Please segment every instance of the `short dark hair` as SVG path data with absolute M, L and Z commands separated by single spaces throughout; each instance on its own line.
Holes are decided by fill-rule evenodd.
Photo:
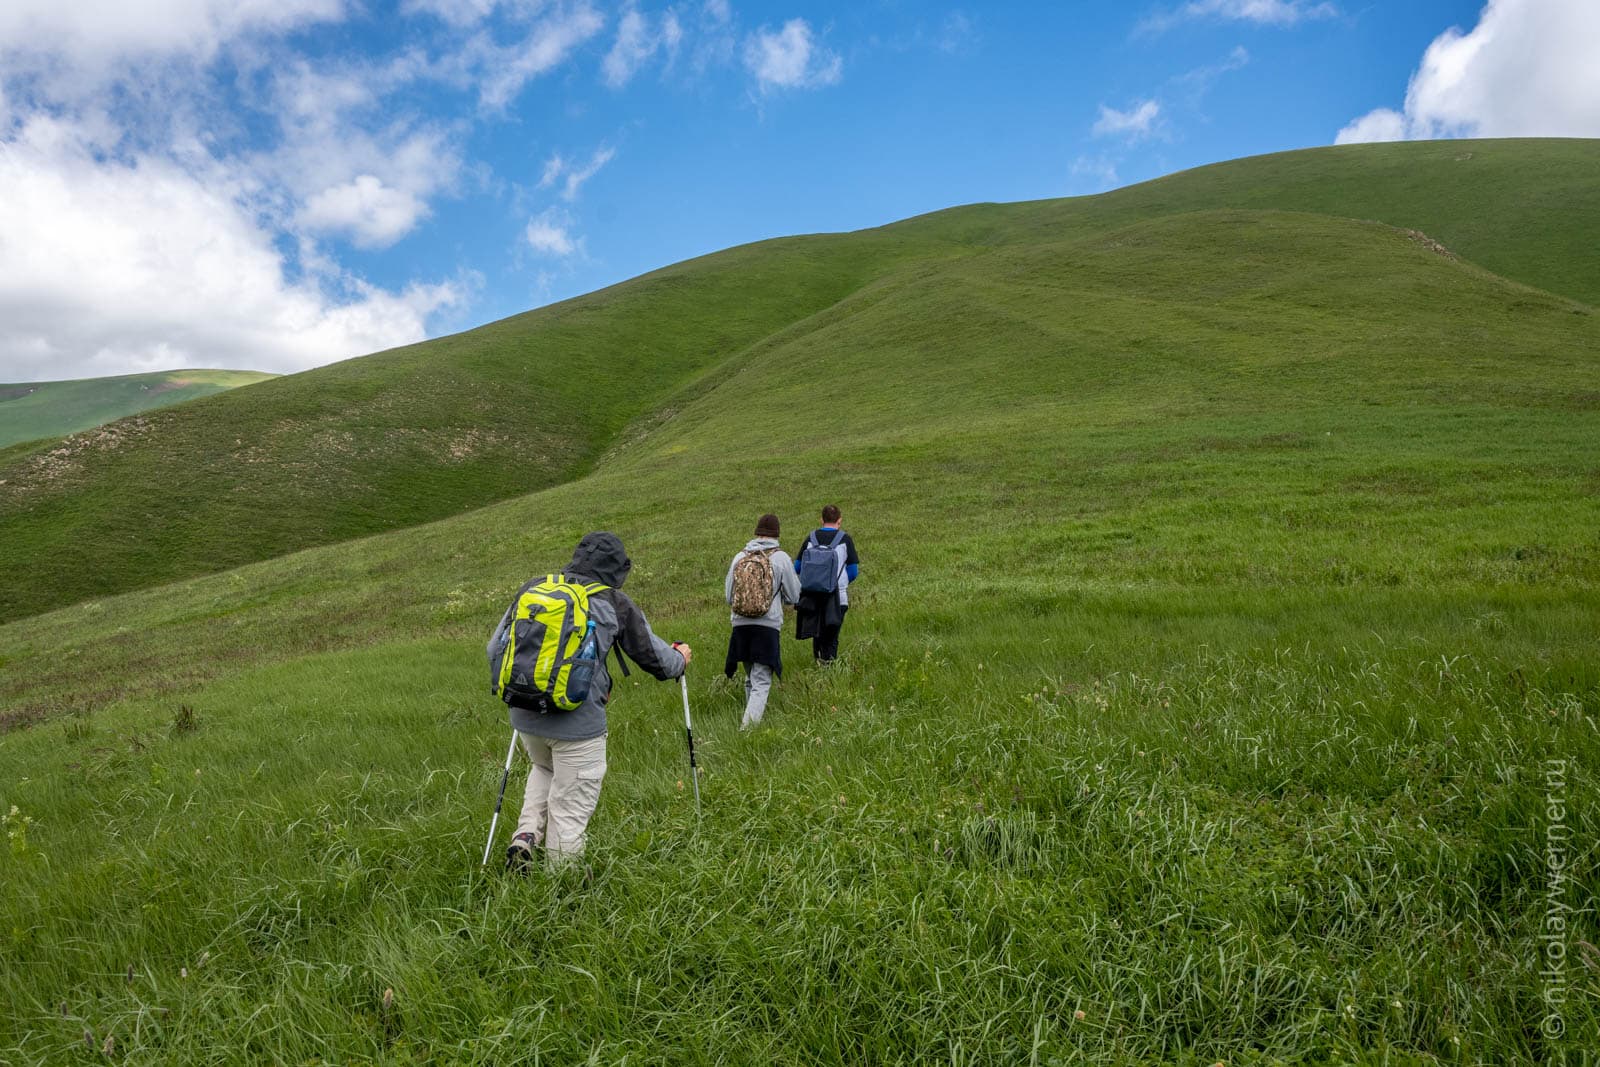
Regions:
M 839 522 L 841 515 L 840 509 L 832 503 L 823 507 L 821 513 L 821 518 L 824 523 Z
M 755 536 L 760 537 L 771 537 L 775 538 L 779 536 L 780 528 L 779 518 L 774 514 L 769 513 L 764 515 L 759 519 L 755 529 Z

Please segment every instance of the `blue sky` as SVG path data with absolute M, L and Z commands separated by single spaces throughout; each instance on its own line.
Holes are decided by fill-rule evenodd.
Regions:
M 1600 79 L 1587 52 L 1600 31 L 1594 0 L 1170 0 L 1118 3 L 995 4 L 545 0 L 82 0 L 9 0 L 0 10 L 0 382 L 191 366 L 233 366 L 287 372 L 479 324 L 730 245 L 786 234 L 859 228 L 957 204 L 1089 194 L 1211 161 L 1344 141 L 1434 136 L 1600 135 Z

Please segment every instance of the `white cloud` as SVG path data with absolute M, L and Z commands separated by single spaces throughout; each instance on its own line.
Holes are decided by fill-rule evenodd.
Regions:
M 310 198 L 300 213 L 300 222 L 311 230 L 349 233 L 358 246 L 370 248 L 389 246 L 410 231 L 420 218 L 428 214 L 427 206 L 414 194 L 387 186 L 373 174 L 362 174 L 349 182 L 328 188 Z
M 1336 17 L 1340 13 L 1335 4 L 1320 0 L 1197 0 L 1191 0 L 1174 9 L 1162 11 L 1145 18 L 1138 26 L 1142 32 L 1161 32 L 1188 20 L 1215 19 L 1248 22 L 1265 25 L 1289 26 L 1308 20 Z
M 618 32 L 612 48 L 605 58 L 602 67 L 606 83 L 615 89 L 627 84 L 639 67 L 650 57 L 656 46 L 655 40 L 650 33 L 647 19 L 635 9 L 629 8 L 619 22 Z
M 972 19 L 960 11 L 949 13 L 944 19 L 934 45 L 940 51 L 951 54 L 959 54 L 972 47 L 978 38 L 976 26 Z
M 1184 86 L 1201 95 L 1208 91 L 1215 81 L 1223 75 L 1243 68 L 1250 63 L 1249 51 L 1242 46 L 1235 46 L 1226 58 L 1218 63 L 1195 68 L 1173 79 L 1175 83 Z
M 1406 138 L 1406 117 L 1393 109 L 1379 108 L 1353 121 L 1340 130 L 1334 142 L 1339 145 L 1358 143 L 1385 142 L 1399 141 Z
M 660 50 L 670 57 L 674 57 L 683 37 L 683 29 L 676 14 L 671 11 L 664 13 L 653 27 L 650 18 L 629 5 L 619 22 L 617 35 L 611 49 L 603 60 L 602 67 L 605 82 L 612 88 L 623 88 L 644 64 Z
M 1160 104 L 1153 100 L 1146 100 L 1125 112 L 1101 104 L 1099 117 L 1092 129 L 1093 136 L 1123 136 L 1133 142 L 1152 135 L 1161 112 Z
M 432 315 L 463 302 L 472 286 L 459 272 L 450 281 L 380 288 L 345 270 L 336 259 L 345 242 L 381 249 L 413 231 L 470 172 L 461 155 L 478 115 L 443 117 L 412 95 L 424 81 L 442 83 L 492 109 L 506 105 L 532 79 L 563 63 L 606 24 L 589 0 L 404 0 L 405 12 L 441 21 L 409 25 L 409 42 L 380 55 L 340 47 L 301 49 L 292 34 L 369 7 L 361 0 L 0 0 L 0 378 L 66 377 L 185 365 L 245 366 L 285 372 L 425 338 Z M 563 166 L 559 188 L 571 200 L 612 155 L 604 148 L 582 165 Z M 551 215 L 545 248 L 583 252 L 567 221 Z M 652 24 L 666 42 L 673 33 L 664 16 Z
M 538 188 L 549 188 L 558 180 L 566 168 L 567 164 L 563 156 L 558 153 L 552 155 L 545 164 Z
M 488 108 L 503 108 L 518 94 L 527 82 L 560 64 L 570 53 L 600 32 L 605 24 L 604 18 L 585 2 L 572 7 L 558 9 L 536 25 L 524 39 L 510 45 L 498 45 L 486 34 L 473 39 L 459 57 L 478 75 L 481 102 Z
M 250 33 L 287 31 L 315 22 L 342 18 L 345 5 L 343 0 L 140 0 L 135 4 L 122 0 L 6 0 L 0 7 L 0 51 L 46 53 L 83 59 L 146 53 L 180 53 L 208 57 L 228 40 Z
M 675 12 L 668 11 L 663 17 L 661 25 L 661 40 L 664 48 L 670 52 L 675 52 L 682 41 L 684 33 L 682 26 Z
M 462 27 L 476 24 L 491 14 L 497 5 L 498 0 L 404 0 L 400 10 L 403 15 L 412 16 L 420 14 L 431 15 L 453 26 Z
M 705 17 L 716 24 L 726 24 L 732 19 L 732 13 L 728 0 L 704 0 L 703 9 Z
M 762 92 L 774 89 L 812 88 L 836 84 L 842 76 L 842 60 L 840 56 L 820 46 L 814 41 L 811 29 L 805 19 L 790 19 L 777 33 L 761 30 L 746 40 L 744 59 L 746 67 L 755 77 Z
M 1089 181 L 1097 191 L 1113 188 L 1120 183 L 1116 161 L 1105 156 L 1080 156 L 1074 162 L 1070 170 L 1071 177 Z
M 531 219 L 526 228 L 526 237 L 531 247 L 543 254 L 558 257 L 567 257 L 580 249 L 581 239 L 573 237 L 570 228 L 570 220 L 561 212 L 552 208 Z
M 60 378 L 179 366 L 225 366 L 290 371 L 423 339 L 428 315 L 462 296 L 456 285 L 413 286 L 401 292 L 386 291 L 336 273 L 292 277 L 270 231 L 240 201 L 251 184 L 218 163 L 199 174 L 163 158 L 148 155 L 110 162 L 96 152 L 90 136 L 66 121 L 36 116 L 0 144 L 0 231 L 8 238 L 0 244 L 0 356 L 7 379 Z
M 582 186 L 602 168 L 614 158 L 615 150 L 608 147 L 602 147 L 595 152 L 589 163 L 582 168 L 569 171 L 566 176 L 562 192 L 563 198 L 569 201 L 575 200 Z
M 363 247 L 383 247 L 401 238 L 429 214 L 427 199 L 454 186 L 462 166 L 454 133 L 433 127 L 412 125 L 411 118 L 383 115 L 383 93 L 406 74 L 386 69 L 315 69 L 303 62 L 285 64 L 272 81 L 272 98 L 281 133 L 280 143 L 249 158 L 249 171 L 270 184 L 277 199 L 300 204 L 297 209 L 269 201 L 268 208 L 314 231 L 348 234 Z
M 1545 136 L 1600 137 L 1600 62 L 1596 62 L 1596 42 L 1600 40 L 1600 5 L 1591 0 L 1490 0 L 1470 33 L 1452 27 L 1431 42 L 1409 84 L 1402 113 L 1382 108 L 1350 123 L 1338 134 L 1338 143 L 1377 139 L 1419 139 L 1460 136 L 1497 137 Z
M 588 163 L 581 167 L 575 167 L 559 154 L 553 155 L 545 164 L 538 188 L 551 188 L 560 182 L 562 198 L 569 202 L 575 201 L 582 186 L 616 156 L 615 150 L 603 145 L 595 151 Z

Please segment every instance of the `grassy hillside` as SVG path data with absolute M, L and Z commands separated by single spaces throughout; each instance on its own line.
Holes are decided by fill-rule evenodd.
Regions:
M 1095 197 L 988 207 L 970 215 L 966 231 L 971 239 L 997 243 L 1071 235 L 1175 212 L 1228 208 L 1292 210 L 1381 223 L 1421 232 L 1454 254 L 1509 278 L 1593 305 L 1600 304 L 1600 279 L 1594 242 L 1600 237 L 1600 140 L 1518 139 L 1417 142 L 1345 146 L 1253 157 L 1185 171 Z M 970 209 L 955 209 L 940 216 L 957 215 Z
M 62 381 L 0 384 L 0 450 L 16 443 L 77 433 L 134 414 L 229 390 L 274 377 L 260 372 L 221 370 L 179 370 L 111 377 Z
M 742 366 L 749 353 L 876 285 L 905 288 L 949 260 L 1091 237 L 1145 220 L 1231 208 L 1296 210 L 1418 229 L 1456 254 L 1512 279 L 1585 301 L 1600 301 L 1600 188 L 1593 181 L 1600 143 L 1585 141 L 1486 141 L 1364 146 L 1270 156 L 1195 170 L 1096 198 L 960 208 L 871 231 L 766 242 L 684 263 L 593 295 L 426 344 L 348 362 L 261 386 L 246 397 L 218 398 L 42 448 L 0 454 L 0 565 L 30 578 L 0 588 L 0 619 L 15 618 L 75 601 L 214 571 L 302 548 L 423 522 L 565 481 L 591 468 L 599 457 L 672 418 L 686 401 Z M 138 538 L 125 534 L 130 515 L 143 526 Z
M 927 242 L 911 236 L 869 235 L 862 239 L 802 238 L 742 248 L 668 268 L 607 290 L 460 334 L 263 383 L 240 401 L 224 395 L 0 456 L 0 564 L 30 574 L 28 582 L 0 586 L 0 620 L 95 595 L 105 595 L 440 517 L 567 480 L 586 470 L 634 418 L 669 418 L 675 396 L 692 392 L 750 345 L 839 300 L 896 261 L 940 254 Z M 142 525 L 138 537 L 126 535 L 130 516 Z
M 1600 407 L 1594 395 L 1600 325 L 1590 307 L 1497 276 L 1387 226 L 1298 212 L 1205 209 L 987 247 L 883 276 L 743 353 L 575 480 L 467 514 L 0 626 L 0 811 L 15 804 L 2 930 L 0 1055 L 31 1064 L 112 1050 L 129 1061 L 1231 1063 L 1554 1061 L 1600 1044 L 1593 899 L 1600 888 L 1600 671 L 1594 619 L 1600 603 Z M 607 775 L 588 858 L 593 873 L 510 881 L 475 870 L 504 748 L 499 706 L 483 692 L 482 640 L 511 590 L 593 527 L 618 530 L 638 564 L 628 586 L 663 635 L 696 644 L 690 687 L 706 778 L 703 822 L 687 789 L 676 688 L 631 678 L 613 701 Z M 787 671 L 762 730 L 738 733 L 738 687 L 720 680 L 723 568 L 762 510 L 778 510 L 791 548 L 826 500 L 842 505 L 865 558 L 839 666 L 818 671 L 786 640 Z M 1561 803 L 1566 998 L 1555 1028 L 1545 1009 L 1552 796 Z

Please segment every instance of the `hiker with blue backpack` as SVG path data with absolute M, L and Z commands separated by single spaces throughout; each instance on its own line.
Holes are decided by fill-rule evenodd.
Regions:
M 841 513 L 838 507 L 830 504 L 821 509 L 822 526 L 809 534 L 795 558 L 794 567 L 798 575 L 801 591 L 797 611 L 797 639 L 813 639 L 813 656 L 816 661 L 826 663 L 837 659 L 840 634 L 849 605 L 848 586 L 858 579 L 859 559 L 852 536 L 840 528 Z
M 746 703 L 740 729 L 750 729 L 762 721 L 774 676 L 782 677 L 780 639 L 784 606 L 798 602 L 801 584 L 791 558 L 779 548 L 779 517 L 769 513 L 758 519 L 754 536 L 732 560 L 725 581 L 725 599 L 730 606 L 732 627 L 725 665 L 725 674 L 732 679 L 741 663 L 746 671 Z
M 532 762 L 521 813 L 507 856 L 507 868 L 525 871 L 541 847 L 550 866 L 557 866 L 583 852 L 587 825 L 595 809 L 606 768 L 607 705 L 612 687 L 606 657 L 615 650 L 624 675 L 629 672 L 622 654 L 660 681 L 682 677 L 692 656 L 688 644 L 664 642 L 653 633 L 643 612 L 620 590 L 633 565 L 616 534 L 595 531 L 583 537 L 564 571 L 528 581 L 519 591 L 488 642 L 491 690 L 504 699 L 515 734 Z

